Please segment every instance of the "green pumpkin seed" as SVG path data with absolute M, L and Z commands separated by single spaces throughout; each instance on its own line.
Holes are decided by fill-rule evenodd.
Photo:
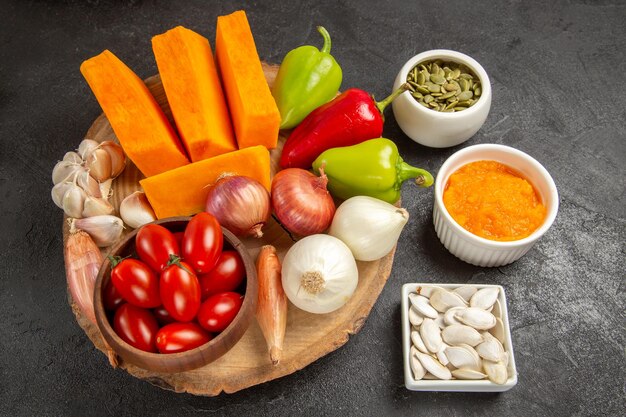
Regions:
M 471 99 L 473 96 L 473 92 L 468 90 L 469 91 L 464 91 L 458 95 L 458 97 L 459 101 L 463 101 Z
M 428 90 L 431 92 L 436 92 L 434 93 L 440 92 L 440 88 L 439 85 L 435 84 L 433 84 L 428 86 Z
M 445 109 L 452 109 L 457 106 L 458 101 L 454 100 L 456 101 L 451 102 L 445 106 Z
M 455 112 L 456 111 L 452 108 L 443 108 L 445 109 L 441 110 L 442 112 L 451 113 Z
M 423 94 L 422 94 L 418 92 L 412 92 L 411 94 L 414 98 L 421 99 L 424 97 Z
M 442 76 L 439 74 L 432 74 L 430 77 L 430 81 L 434 83 L 439 85 L 443 85 L 445 82 L 446 81 L 444 76 Z
M 421 71 L 417 76 L 416 80 L 418 84 L 422 85 L 424 84 L 426 79 L 424 74 Z
M 428 94 L 424 96 L 424 103 L 428 104 L 434 100 L 434 97 L 432 95 Z
M 442 93 L 434 93 L 434 92 L 430 94 L 434 97 L 441 97 L 442 95 Z
M 438 108 L 438 106 L 439 106 L 437 102 L 433 101 L 432 101 L 428 103 L 429 106 L 433 108 Z
M 423 94 L 429 94 L 429 89 L 424 86 L 421 86 L 421 85 L 416 88 L 417 90 L 418 91 Z
M 448 92 L 442 95 L 441 98 L 441 99 L 445 99 L 455 96 L 455 92 L 453 90 L 452 92 Z
M 458 107 L 454 107 L 454 110 L 457 111 L 461 111 L 467 109 L 467 107 L 459 106 Z
M 467 73 L 461 73 L 460 76 L 462 79 L 471 80 L 473 79 L 473 76 Z
M 477 97 L 481 96 L 482 91 L 480 87 L 479 87 L 475 89 L 474 94 Z

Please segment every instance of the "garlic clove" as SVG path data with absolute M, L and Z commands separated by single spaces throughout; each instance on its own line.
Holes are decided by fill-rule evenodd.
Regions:
M 70 151 L 65 154 L 63 158 L 63 161 L 67 162 L 71 162 L 79 165 L 83 163 L 83 161 L 79 154 L 76 152 Z
M 132 228 L 136 228 L 156 220 L 156 216 L 144 192 L 136 191 L 125 198 L 120 205 L 120 215 L 126 224 Z
M 103 215 L 111 215 L 114 211 L 114 207 L 107 201 L 103 199 L 90 196 L 86 196 L 84 203 L 84 207 L 82 212 L 82 217 L 90 217 L 94 216 Z M 74 216 L 77 217 L 81 217 L 81 216 Z
M 122 147 L 118 144 L 112 141 L 105 141 L 100 144 L 99 148 L 106 151 L 109 155 L 111 162 L 111 171 L 110 178 L 116 178 L 124 169 L 126 165 L 126 157 Z
M 89 139 L 84 139 L 79 145 L 78 149 L 77 151 L 80 157 L 84 160 L 86 160 L 88 155 L 95 149 L 99 146 L 99 142 Z
M 83 211 L 85 202 L 87 195 L 84 190 L 80 187 L 74 184 L 69 184 L 71 185 L 67 191 L 64 194 L 62 201 L 62 207 L 66 215 L 70 217 L 79 218 L 83 217 Z
M 91 176 L 88 170 L 83 168 L 78 174 L 76 179 L 77 185 L 81 187 L 89 196 L 97 198 L 101 198 L 102 196 L 98 182 Z
M 108 215 L 98 215 L 96 216 L 80 219 L 71 219 L 70 225 L 72 230 L 77 229 L 82 230 L 89 234 L 97 245 L 100 247 L 104 247 L 111 246 L 119 240 L 124 229 L 122 220 L 116 216 Z
M 81 170 L 81 166 L 77 163 L 65 161 L 59 161 L 54 167 L 52 172 L 52 176 L 53 184 L 58 184 L 62 182 L 72 182 L 77 174 Z
M 71 182 L 63 182 L 57 184 L 52 188 L 51 193 L 52 199 L 55 204 L 59 208 L 63 209 L 63 198 L 65 194 L 74 184 Z
M 100 183 L 99 186 L 101 193 L 102 198 L 106 199 L 107 200 L 111 197 L 113 193 L 112 186 L 113 179 L 111 178 L 107 180 Z
M 106 150 L 102 149 L 96 149 L 89 153 L 85 162 L 85 166 L 89 171 L 90 175 L 96 180 L 100 182 L 107 180 L 111 177 L 111 158 L 109 154 Z

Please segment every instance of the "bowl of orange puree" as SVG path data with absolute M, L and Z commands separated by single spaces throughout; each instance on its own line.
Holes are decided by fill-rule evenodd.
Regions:
M 433 217 L 436 232 L 443 245 L 453 254 L 462 260 L 478 266 L 502 266 L 518 259 L 531 249 L 534 244 L 552 225 L 558 210 L 558 193 L 553 179 L 544 167 L 528 154 L 508 146 L 493 144 L 482 144 L 468 147 L 456 152 L 445 161 L 438 173 L 435 184 L 435 199 Z

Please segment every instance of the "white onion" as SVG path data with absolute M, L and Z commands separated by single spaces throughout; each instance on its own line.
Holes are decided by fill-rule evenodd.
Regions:
M 366 196 L 357 196 L 344 201 L 337 209 L 330 228 L 329 234 L 342 240 L 350 249 L 356 260 L 371 261 L 379 259 L 387 255 L 393 248 L 397 242 L 403 228 L 408 221 L 409 215 L 405 208 L 400 208 L 378 199 Z
M 335 311 L 346 303 L 355 291 L 358 281 L 358 271 L 356 263 L 349 248 L 337 238 L 322 234 L 317 234 L 306 237 L 295 243 L 288 251 L 283 261 L 282 270 L 282 283 L 284 291 L 288 298 L 296 307 L 311 313 L 323 314 Z

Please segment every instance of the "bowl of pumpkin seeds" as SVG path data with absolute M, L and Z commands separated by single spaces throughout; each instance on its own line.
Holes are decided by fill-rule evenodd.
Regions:
M 429 147 L 440 148 L 455 146 L 471 138 L 484 124 L 491 106 L 491 85 L 487 73 L 477 61 L 465 54 L 450 50 L 439 49 L 420 53 L 409 60 L 398 73 L 394 85 L 394 91 L 406 82 L 410 88 L 400 95 L 392 104 L 394 114 L 398 124 L 405 134 L 416 142 Z

